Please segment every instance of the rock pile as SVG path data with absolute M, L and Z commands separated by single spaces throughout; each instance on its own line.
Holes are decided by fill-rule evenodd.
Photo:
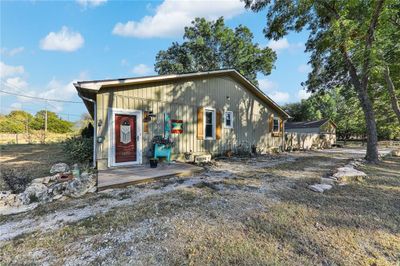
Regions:
M 55 200 L 62 200 L 72 196 L 73 198 L 80 197 L 87 193 L 92 193 L 97 190 L 96 183 L 96 175 L 93 173 L 83 172 L 82 174 L 76 173 L 72 174 L 68 165 L 64 163 L 57 163 L 51 167 L 50 174 L 53 175 L 35 179 L 31 183 L 25 190 L 25 191 L 19 194 L 14 194 L 9 191 L 0 191 L 0 214 L 5 213 L 9 213 L 11 209 L 16 209 L 10 213 L 14 213 L 26 210 L 28 205 L 36 204 L 34 207 L 41 203 L 51 202 Z
M 314 184 L 309 186 L 309 189 L 313 191 L 322 193 L 327 190 L 329 190 L 335 185 L 344 185 L 348 182 L 355 181 L 361 181 L 368 176 L 363 172 L 356 169 L 356 167 L 359 167 L 365 164 L 363 159 L 354 159 L 354 160 L 342 167 L 337 168 L 337 172 L 330 176 L 326 177 L 322 177 L 320 184 Z

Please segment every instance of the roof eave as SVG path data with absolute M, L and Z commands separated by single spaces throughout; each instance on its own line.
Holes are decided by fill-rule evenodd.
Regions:
M 139 78 L 133 78 L 115 79 L 103 80 L 85 81 L 74 83 L 74 85 L 78 91 L 83 90 L 91 91 L 97 93 L 101 88 L 108 87 L 130 85 L 144 83 L 163 81 L 168 81 L 168 80 L 194 77 L 198 77 L 208 75 L 228 74 L 232 74 L 254 90 L 255 94 L 268 104 L 269 104 L 283 115 L 287 119 L 292 117 L 286 112 L 276 103 L 256 86 L 245 77 L 236 70 L 234 69 L 225 69 L 223 70 L 219 70 L 203 72 L 199 72 L 182 74 L 176 74 L 157 76 L 151 76 Z

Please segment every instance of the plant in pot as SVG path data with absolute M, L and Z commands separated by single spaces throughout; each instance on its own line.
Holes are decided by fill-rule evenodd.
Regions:
M 151 169 L 152 168 L 156 168 L 158 163 L 158 158 L 153 158 L 155 157 L 149 159 Z
M 146 156 L 149 160 L 151 169 L 152 168 L 156 168 L 158 163 L 158 158 L 156 158 L 154 157 L 154 153 L 153 149 L 149 148 L 151 149 L 148 149 L 146 153 Z
M 154 157 L 166 157 L 167 161 L 170 162 L 171 152 L 172 154 L 172 148 L 174 145 L 174 143 L 172 139 L 170 138 L 165 138 L 162 136 L 161 136 L 157 135 L 159 136 L 154 136 L 152 142 L 154 150 Z

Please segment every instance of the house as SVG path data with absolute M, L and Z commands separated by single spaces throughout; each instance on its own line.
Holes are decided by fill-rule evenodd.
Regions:
M 285 144 L 286 148 L 300 149 L 323 148 L 329 148 L 336 143 L 336 125 L 329 119 L 323 119 L 319 120 L 302 122 L 287 122 L 285 125 L 285 135 L 286 142 Z
M 236 151 L 253 148 L 265 152 L 272 149 L 284 149 L 284 123 L 290 117 L 283 109 L 237 71 L 229 69 L 222 70 L 173 75 L 167 75 L 105 80 L 83 81 L 74 84 L 95 122 L 94 140 L 94 160 L 99 170 L 119 166 L 141 164 L 145 163 L 153 148 L 152 141 L 155 136 L 172 139 L 174 143 L 171 154 L 172 160 L 183 160 L 187 155 L 196 156 L 207 154 L 213 155 L 222 154 L 229 150 Z

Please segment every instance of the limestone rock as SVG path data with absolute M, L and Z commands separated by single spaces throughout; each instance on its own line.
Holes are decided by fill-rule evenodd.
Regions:
M 326 178 L 322 177 L 321 180 L 321 184 L 324 184 L 333 185 L 331 186 L 335 185 L 336 179 L 332 178 L 328 178 L 330 177 Z
M 0 209 L 5 208 L 22 205 L 21 204 L 17 198 L 17 194 L 10 193 L 12 192 L 10 191 L 1 191 L 0 194 Z
M 0 200 L 4 199 L 2 198 L 7 198 L 11 193 L 11 191 L 0 191 Z
M 24 205 L 29 204 L 36 201 L 44 201 L 49 199 L 47 191 L 47 187 L 43 184 L 39 183 L 32 183 L 24 192 L 19 194 L 18 197 Z
M 54 164 L 51 168 L 50 173 L 52 174 L 68 172 L 70 169 L 68 165 L 64 163 L 56 163 L 58 164 Z
M 32 183 L 43 183 L 45 178 L 36 178 L 32 180 Z
M 66 188 L 65 195 L 76 198 L 82 196 L 92 190 L 96 185 L 96 175 L 85 172 L 80 175 L 82 176 L 77 177 L 71 181 L 68 182 Z
M 316 184 L 308 186 L 309 189 L 316 192 L 322 193 L 327 190 L 330 190 L 332 187 L 332 185 L 326 184 Z
M 396 157 L 400 157 L 400 149 L 396 149 L 398 150 L 393 150 L 391 153 L 392 156 Z
M 362 179 L 368 176 L 363 172 L 356 169 L 351 165 L 346 165 L 345 167 L 341 167 L 337 169 L 339 171 L 333 175 L 339 182 L 354 181 L 359 181 L 364 180 Z

